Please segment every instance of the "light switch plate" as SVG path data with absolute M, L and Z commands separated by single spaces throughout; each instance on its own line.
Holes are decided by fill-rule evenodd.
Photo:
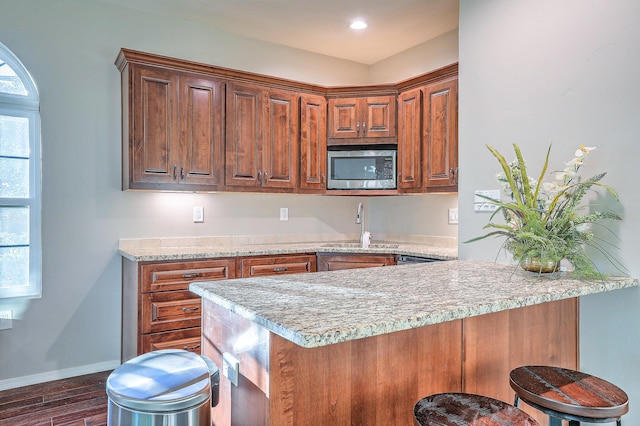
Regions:
M 488 197 L 497 201 L 500 201 L 500 190 L 475 190 L 474 211 L 479 212 L 492 212 L 499 208 L 495 205 L 490 203 L 487 199 L 479 195 L 482 195 Z
M 0 330 L 4 330 L 11 329 L 12 327 L 12 312 L 13 311 L 10 310 L 6 311 L 0 311 Z

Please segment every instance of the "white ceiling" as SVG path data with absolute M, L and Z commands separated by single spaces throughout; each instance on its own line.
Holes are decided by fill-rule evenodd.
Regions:
M 219 30 L 370 65 L 405 50 L 429 40 L 458 27 L 459 0 L 104 0 L 111 3 L 148 12 L 164 14 L 199 23 Z M 348 25 L 353 18 L 362 18 L 368 21 L 369 27 L 362 31 L 351 30 Z

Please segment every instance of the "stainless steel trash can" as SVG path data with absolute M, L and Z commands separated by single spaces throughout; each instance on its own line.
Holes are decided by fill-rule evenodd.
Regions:
M 219 369 L 209 358 L 186 351 L 169 349 L 150 352 L 127 361 L 113 371 L 107 379 L 106 388 L 108 399 L 108 426 L 211 426 L 211 407 L 218 404 Z

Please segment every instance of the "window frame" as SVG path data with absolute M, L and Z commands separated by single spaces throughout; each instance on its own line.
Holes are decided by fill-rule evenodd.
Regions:
M 37 88 L 30 74 L 20 61 L 4 44 L 0 43 L 0 60 L 4 61 L 15 72 L 27 91 L 27 95 L 19 95 L 0 92 L 0 115 L 28 118 L 29 124 L 29 197 L 23 198 L 0 198 L 0 206 L 13 207 L 29 207 L 29 281 L 28 285 L 15 288 L 0 288 L 0 299 L 15 298 L 39 298 L 42 294 L 42 194 L 42 186 L 41 177 L 42 173 L 41 154 L 41 125 L 39 107 L 39 96 Z

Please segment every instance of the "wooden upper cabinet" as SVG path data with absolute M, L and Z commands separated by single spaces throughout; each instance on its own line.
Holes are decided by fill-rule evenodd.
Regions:
M 458 166 L 457 111 L 458 82 L 457 77 L 425 86 L 424 124 L 426 151 L 426 188 L 427 192 L 457 191 L 458 177 L 459 171 Z
M 328 100 L 329 117 L 328 122 L 328 139 L 340 139 L 340 144 L 351 143 L 355 144 L 368 143 L 396 143 L 396 96 L 381 96 L 379 97 L 366 97 L 332 98 Z
M 222 117 L 224 93 L 224 84 L 220 81 L 156 67 L 152 67 L 130 64 L 127 75 L 123 75 L 123 80 L 129 80 L 123 86 L 123 109 L 128 120 L 123 120 L 123 189 L 215 190 L 220 183 L 223 158 L 222 131 Z
M 423 162 L 422 113 L 422 89 L 418 88 L 401 93 L 398 97 L 398 162 L 397 166 L 398 170 L 398 189 L 405 192 L 418 192 L 422 190 Z
M 310 95 L 302 95 L 300 101 L 300 176 L 299 187 L 301 191 L 323 193 L 326 188 L 326 103 L 325 97 Z
M 294 189 L 297 184 L 299 150 L 298 143 L 298 102 L 295 92 L 267 89 L 259 85 L 230 83 L 227 93 L 226 126 L 227 132 L 225 179 L 225 185 L 249 188 L 279 188 Z

